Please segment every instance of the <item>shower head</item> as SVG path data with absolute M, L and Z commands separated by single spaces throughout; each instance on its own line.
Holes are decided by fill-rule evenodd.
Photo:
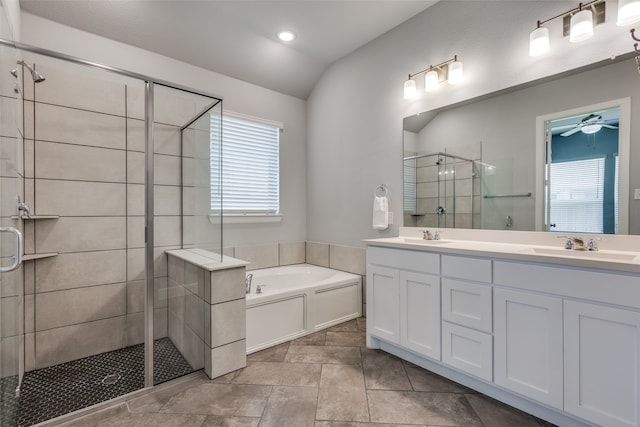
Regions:
M 25 62 L 21 60 L 20 59 L 17 63 L 22 65 L 27 68 L 30 72 L 34 81 L 34 83 L 38 83 L 44 81 L 45 77 L 43 76 L 35 70 L 32 66 Z
M 17 78 L 18 76 L 18 72 L 17 68 L 15 68 L 11 70 L 10 73 L 13 77 Z

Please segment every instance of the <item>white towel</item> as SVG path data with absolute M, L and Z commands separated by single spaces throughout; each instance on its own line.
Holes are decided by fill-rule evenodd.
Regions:
M 379 230 L 384 230 L 388 228 L 388 201 L 387 197 L 380 197 L 376 196 L 374 200 L 373 209 L 373 228 Z

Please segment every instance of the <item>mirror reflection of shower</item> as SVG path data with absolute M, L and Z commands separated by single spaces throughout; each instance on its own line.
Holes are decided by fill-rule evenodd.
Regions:
M 41 74 L 35 70 L 35 64 L 31 65 L 22 60 L 18 60 L 16 64 L 22 65 L 29 70 L 30 73 L 34 81 L 34 83 L 39 83 L 45 81 L 45 77 Z M 17 70 L 13 69 L 15 70 L 11 70 L 11 74 L 15 77 L 17 77 Z

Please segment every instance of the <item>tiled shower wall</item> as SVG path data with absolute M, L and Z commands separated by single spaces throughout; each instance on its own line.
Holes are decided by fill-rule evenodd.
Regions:
M 144 90 L 142 82 L 117 80 L 89 70 L 45 63 L 36 57 L 37 68 L 47 79 L 25 94 L 25 150 L 26 200 L 35 215 L 59 215 L 59 219 L 39 219 L 26 221 L 25 253 L 59 253 L 53 257 L 27 262 L 25 267 L 26 321 L 26 370 L 44 367 L 142 342 L 144 335 Z M 155 338 L 167 336 L 167 305 L 166 296 L 167 268 L 165 250 L 181 247 L 181 222 L 180 125 L 195 113 L 195 106 L 156 97 L 155 149 L 155 295 Z
M 452 228 L 478 228 L 480 223 L 481 204 L 480 193 L 480 174 L 481 170 L 472 163 L 445 156 L 427 156 L 416 159 L 416 203 L 417 213 L 405 221 L 405 226 Z M 480 142 L 457 147 L 447 147 L 444 153 L 480 161 L 482 157 Z M 440 205 L 446 209 L 444 215 L 437 215 L 437 209 Z M 438 160 L 442 160 L 440 165 L 435 164 Z

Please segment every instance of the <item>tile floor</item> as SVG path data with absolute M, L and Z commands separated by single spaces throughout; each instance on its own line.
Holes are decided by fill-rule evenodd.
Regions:
M 203 374 L 169 387 L 162 387 L 150 394 L 136 398 L 96 416 L 71 422 L 66 426 L 130 426 L 265 427 L 403 427 L 407 426 L 512 427 L 552 427 L 552 425 L 381 351 L 365 349 L 365 318 L 341 324 L 321 332 L 250 355 L 247 367 L 212 381 Z

